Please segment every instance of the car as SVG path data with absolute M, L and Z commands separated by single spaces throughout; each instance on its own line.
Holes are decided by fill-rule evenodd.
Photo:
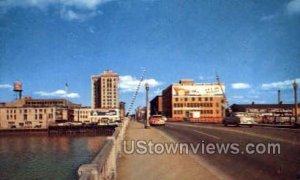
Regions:
M 224 126 L 231 125 L 239 126 L 240 125 L 249 125 L 247 126 L 251 127 L 255 124 L 257 124 L 257 123 L 253 117 L 244 116 L 240 116 L 236 115 L 238 116 L 233 116 L 225 117 L 223 120 L 223 122 Z
M 235 116 L 227 116 L 229 117 L 225 117 L 223 120 L 223 125 L 225 126 L 232 125 L 239 126 L 240 122 L 240 118 Z
M 150 117 L 149 121 L 150 125 L 154 126 L 155 125 L 160 125 L 164 126 L 166 121 L 167 120 L 165 116 L 159 115 L 154 115 Z
M 240 119 L 240 125 L 249 125 L 247 126 L 251 127 L 256 124 L 258 123 L 255 121 L 255 118 L 246 116 L 242 116 L 244 117 L 239 117 Z

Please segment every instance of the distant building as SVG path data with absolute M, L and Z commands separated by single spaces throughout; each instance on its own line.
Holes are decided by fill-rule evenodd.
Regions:
M 231 109 L 233 113 L 243 113 L 248 116 L 251 116 L 256 118 L 258 123 L 290 123 L 294 122 L 295 110 L 295 105 L 293 104 L 257 104 L 254 103 L 250 104 L 235 104 L 231 105 Z M 300 107 L 298 104 L 298 116 L 300 116 Z
M 90 115 L 91 111 L 91 107 L 87 106 L 83 107 L 77 108 L 74 109 L 74 121 L 79 122 L 85 123 L 89 123 L 91 122 Z
M 124 102 L 120 102 L 119 105 L 120 114 L 120 118 L 122 121 L 125 117 L 126 113 L 126 108 L 125 107 L 126 103 Z
M 187 120 L 195 122 L 221 122 L 224 116 L 224 109 L 223 105 L 224 103 L 224 99 L 221 87 L 222 86 L 224 92 L 225 88 L 223 84 L 220 85 L 216 83 L 196 83 L 192 80 L 186 80 L 181 80 L 177 83 L 172 84 L 163 91 L 162 96 L 163 111 L 165 116 L 167 116 L 169 121 L 180 121 Z
M 47 128 L 49 124 L 50 124 L 62 121 L 74 121 L 74 108 L 77 108 L 81 106 L 80 104 L 75 104 L 71 102 L 64 99 L 33 99 L 30 97 L 23 97 L 14 102 L 0 103 L 0 128 Z
M 108 108 L 106 109 L 113 108 L 119 108 L 118 91 L 119 76 L 118 74 L 111 71 L 105 71 L 100 75 L 95 75 L 91 77 L 92 89 L 92 107 L 93 109 L 98 108 Z
M 136 120 L 145 120 L 146 118 L 146 107 L 137 107 L 135 116 Z
M 163 112 L 162 96 L 160 95 L 161 96 L 157 96 L 150 101 L 150 114 L 153 115 L 158 114 L 162 114 Z

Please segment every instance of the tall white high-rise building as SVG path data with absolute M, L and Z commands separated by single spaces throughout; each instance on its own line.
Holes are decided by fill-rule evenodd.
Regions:
M 118 108 L 119 106 L 119 96 L 118 92 L 119 76 L 118 74 L 111 71 L 112 70 L 108 70 L 103 72 L 103 73 L 99 75 L 95 75 L 91 76 L 92 90 L 92 108 L 108 108 L 106 109 L 113 108 Z

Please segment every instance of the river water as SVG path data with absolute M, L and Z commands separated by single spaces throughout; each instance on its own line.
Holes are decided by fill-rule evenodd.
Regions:
M 6 135 L 0 134 L 0 179 L 16 180 L 25 179 L 77 179 L 77 169 L 82 164 L 89 163 L 96 155 L 101 148 L 105 140 L 106 136 L 69 136 L 71 135 L 64 136 L 62 135 L 50 136 L 43 134 L 17 135 Z

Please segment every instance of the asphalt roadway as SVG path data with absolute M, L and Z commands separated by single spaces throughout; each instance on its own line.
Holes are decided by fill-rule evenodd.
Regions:
M 287 129 L 263 127 L 254 127 L 250 128 L 246 126 L 234 127 L 224 127 L 219 124 L 182 123 L 168 123 L 163 127 L 155 127 L 162 131 L 177 142 L 186 143 L 192 143 L 195 148 L 198 143 L 200 147 L 195 155 L 190 149 L 189 153 L 196 157 L 205 161 L 208 165 L 217 169 L 231 179 L 300 179 L 300 129 Z M 238 151 L 236 148 L 232 148 L 233 151 L 219 153 L 221 152 L 217 150 L 216 144 L 231 144 L 236 142 L 238 145 Z M 215 151 L 206 150 L 209 143 L 215 144 L 210 146 L 214 146 Z M 271 146 L 270 143 L 277 144 L 279 143 L 280 148 Z M 248 152 L 246 149 L 248 143 L 252 145 L 248 145 Z M 268 149 L 270 149 L 269 154 Z

